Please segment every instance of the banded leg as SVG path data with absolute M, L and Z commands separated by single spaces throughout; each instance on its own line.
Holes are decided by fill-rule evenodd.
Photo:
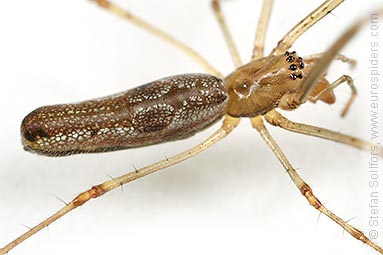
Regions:
M 332 131 L 324 128 L 298 123 L 291 121 L 285 117 L 275 110 L 273 110 L 264 115 L 267 122 L 271 124 L 296 133 L 307 135 L 337 142 L 370 152 L 373 151 L 380 151 L 381 158 L 383 156 L 383 148 L 360 139 L 347 135 Z
M 261 118 L 259 116 L 251 119 L 252 126 L 258 131 L 263 139 L 281 163 L 292 180 L 301 193 L 308 201 L 310 205 L 320 212 L 324 214 L 339 225 L 346 231 L 350 234 L 355 238 L 365 243 L 377 251 L 383 254 L 383 249 L 366 237 L 362 232 L 346 222 L 342 219 L 336 215 L 324 206 L 314 194 L 310 187 L 299 175 L 290 163 L 278 145 L 271 136 L 265 127 Z
M 253 51 L 251 61 L 255 60 L 264 56 L 264 47 L 266 31 L 270 17 L 271 10 L 273 2 L 273 0 L 264 0 L 261 12 L 256 31 L 256 33 L 254 41 Z
M 209 73 L 218 77 L 223 77 L 223 75 L 217 70 L 204 58 L 201 55 L 185 44 L 151 24 L 143 20 L 131 13 L 123 9 L 117 5 L 112 3 L 108 0 L 89 0 L 91 1 L 95 1 L 99 6 L 108 10 L 116 15 L 121 17 L 136 25 L 142 29 L 165 41 L 170 44 L 179 49 L 184 53 L 196 61 L 200 65 Z
M 228 28 L 225 20 L 220 7 L 220 3 L 219 0 L 212 0 L 211 4 L 216 17 L 221 29 L 228 47 L 234 64 L 236 68 L 240 67 L 242 64 L 240 57 L 235 44 L 232 36 Z
M 181 162 L 203 151 L 223 138 L 235 128 L 239 124 L 240 119 L 227 116 L 226 117 L 221 127 L 208 138 L 198 145 L 188 150 L 145 167 L 141 168 L 129 173 L 105 182 L 101 184 L 94 186 L 90 189 L 77 195 L 73 200 L 61 209 L 51 216 L 8 244 L 4 247 L 0 249 L 0 255 L 4 255 L 19 244 L 44 228 L 48 226 L 71 211 L 84 204 L 90 200 L 99 197 L 112 190 L 122 185 L 150 174 Z
M 327 0 L 316 9 L 307 16 L 290 30 L 278 43 L 271 53 L 271 55 L 278 55 L 282 54 L 290 48 L 296 40 L 312 26 L 324 17 L 330 12 L 334 9 L 345 0 Z
M 351 89 L 351 95 L 347 103 L 343 109 L 341 115 L 341 117 L 344 117 L 348 112 L 354 100 L 357 95 L 357 91 L 355 86 L 354 85 L 353 80 L 350 76 L 346 75 L 343 75 L 334 82 L 326 89 L 322 91 L 314 97 L 311 100 L 314 102 L 318 101 L 324 93 L 325 93 L 329 90 L 333 90 L 334 89 L 341 84 L 345 82 L 347 82 L 348 85 Z

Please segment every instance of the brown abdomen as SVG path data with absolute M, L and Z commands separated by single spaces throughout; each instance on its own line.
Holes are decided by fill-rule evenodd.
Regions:
M 78 153 L 102 152 L 144 146 L 175 140 L 187 138 L 216 122 L 223 116 L 227 97 L 226 89 L 223 81 L 216 77 L 205 74 L 188 74 L 164 78 L 112 96 L 77 103 L 46 106 L 36 109 L 24 118 L 21 125 L 21 134 L 24 147 L 27 150 L 50 156 L 63 156 Z

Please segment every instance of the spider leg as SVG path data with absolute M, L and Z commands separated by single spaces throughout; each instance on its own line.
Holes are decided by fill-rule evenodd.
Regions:
M 297 100 L 302 104 L 302 103 L 306 102 L 319 78 L 325 73 L 328 67 L 333 60 L 337 55 L 337 54 L 352 37 L 359 31 L 362 26 L 367 20 L 366 18 L 357 22 L 344 33 L 342 35 L 322 56 L 319 60 L 314 66 L 311 70 L 307 77 L 303 81 L 302 86 L 300 90 L 296 95 Z
M 150 33 L 158 38 L 163 40 L 182 51 L 184 53 L 193 59 L 202 67 L 209 73 L 218 77 L 223 77 L 223 75 L 217 70 L 204 58 L 198 53 L 184 43 L 180 41 L 168 34 L 164 32 L 155 26 L 138 17 L 132 13 L 123 9 L 116 4 L 112 3 L 108 0 L 90 0 L 96 2 L 99 6 L 108 10 L 114 14 L 123 18 L 134 24 L 144 30 Z
M 264 125 L 261 116 L 251 118 L 252 126 L 258 131 L 263 139 L 281 163 L 292 180 L 303 196 L 306 198 L 310 205 L 320 212 L 324 214 L 343 228 L 347 232 L 357 239 L 368 245 L 377 251 L 383 254 L 383 249 L 366 237 L 362 232 L 351 225 L 339 217 L 324 206 L 314 194 L 313 191 L 307 183 L 303 180 L 290 163 L 278 145 L 274 140 Z
M 51 224 L 71 211 L 84 204 L 90 200 L 99 197 L 112 190 L 127 183 L 145 176 L 181 162 L 205 150 L 209 147 L 225 137 L 229 133 L 238 125 L 240 119 L 227 116 L 226 117 L 221 127 L 208 138 L 198 145 L 190 149 L 145 167 L 133 171 L 124 175 L 117 177 L 98 185 L 94 186 L 88 190 L 79 194 L 68 204 L 51 216 L 29 230 L 2 248 L 0 248 L 0 255 L 4 255 L 12 249 L 33 235 Z
M 347 135 L 343 134 L 323 128 L 309 125 L 295 122 L 291 121 L 285 117 L 275 110 L 273 110 L 264 115 L 266 121 L 275 126 L 297 133 L 316 137 L 333 141 L 337 142 L 367 151 L 371 151 L 373 149 L 380 150 L 380 155 L 383 156 L 383 148 L 352 136 Z
M 337 54 L 334 59 L 334 60 L 338 60 L 344 63 L 345 63 L 349 64 L 351 68 L 353 68 L 355 67 L 357 63 L 355 59 L 348 58 L 348 57 L 342 54 Z M 326 53 L 318 53 L 314 54 L 307 56 L 303 57 L 306 59 L 318 59 L 318 60 Z
M 346 75 L 343 75 L 335 81 L 326 89 L 322 91 L 315 96 L 310 99 L 310 101 L 316 102 L 317 101 L 321 98 L 321 96 L 329 90 L 333 90 L 334 89 L 338 86 L 345 82 L 347 83 L 347 84 L 351 89 L 351 95 L 347 103 L 342 111 L 341 116 L 342 117 L 344 117 L 348 112 L 354 100 L 357 95 L 357 91 L 352 78 L 350 76 Z
M 232 36 L 229 30 L 220 7 L 220 1 L 218 0 L 212 0 L 211 3 L 214 12 L 225 39 L 226 43 L 228 47 L 235 67 L 237 68 L 241 66 L 242 62 Z
M 255 38 L 254 41 L 253 51 L 251 60 L 255 60 L 264 56 L 264 47 L 266 31 L 270 17 L 271 10 L 273 2 L 273 0 L 264 0 L 261 12 L 261 15 L 258 21 Z
M 324 17 L 333 10 L 340 4 L 345 0 L 327 0 L 316 9 L 308 15 L 301 21 L 290 30 L 278 43 L 271 53 L 271 55 L 278 55 L 282 54 L 289 49 L 298 38 L 312 26 Z

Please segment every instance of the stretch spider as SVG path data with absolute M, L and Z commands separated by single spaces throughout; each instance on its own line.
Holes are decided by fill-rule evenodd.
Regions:
M 370 251 L 348 236 L 341 237 L 339 227 L 324 218 L 315 225 L 316 214 L 299 195 L 280 167 L 254 131 L 243 125 L 234 131 L 241 137 L 235 142 L 232 135 L 195 159 L 171 168 L 170 173 L 158 174 L 128 186 L 123 193 L 114 192 L 70 216 L 65 217 L 51 229 L 49 237 L 33 238 L 39 243 L 21 245 L 19 251 L 42 249 L 54 244 L 55 254 L 73 252 L 73 245 L 76 250 L 97 253 L 109 251 L 111 246 L 118 248 L 119 237 L 124 249 L 129 245 L 129 252 L 149 253 L 151 248 L 177 253 L 214 252 L 233 252 L 250 253 L 267 251 L 278 253 L 287 249 L 295 250 L 291 243 L 297 242 L 304 255 L 304 245 L 317 248 L 311 253 L 344 251 L 346 239 L 350 239 L 351 252 L 358 254 Z M 51 10 L 49 18 L 43 18 L 40 25 L 57 18 L 58 13 L 64 13 L 65 25 L 49 24 L 61 34 L 74 19 L 68 13 L 78 14 L 81 20 L 73 24 L 81 24 L 79 36 L 88 30 L 89 42 L 69 34 L 61 38 L 71 39 L 55 50 L 44 47 L 41 51 L 30 49 L 33 53 L 48 52 L 40 66 L 42 78 L 48 76 L 47 80 L 36 79 L 36 86 L 22 84 L 20 77 L 13 77 L 23 88 L 22 102 L 32 99 L 35 106 L 91 98 L 123 89 L 113 84 L 141 84 L 170 74 L 202 71 L 194 63 L 165 44 L 111 16 L 94 10 L 86 3 L 75 4 L 66 12 L 61 8 L 44 3 L 44 10 Z M 38 207 L 32 211 L 38 223 L 41 217 L 57 209 L 57 204 L 49 203 L 50 192 L 68 201 L 79 191 L 105 179 L 105 172 L 113 176 L 121 175 L 129 162 L 142 166 L 189 147 L 207 136 L 208 131 L 188 141 L 177 142 L 176 148 L 167 144 L 141 149 L 72 158 L 49 159 L 28 155 L 22 152 L 4 151 L 5 175 L 2 194 L 11 194 L 3 199 L 8 211 L 0 218 L 15 220 L 6 224 L 5 240 L 9 239 L 16 223 L 30 221 L 31 205 Z M 356 160 L 364 155 L 355 150 L 329 142 L 296 135 L 284 138 L 288 133 L 273 128 L 272 132 L 294 166 L 303 168 L 300 172 L 314 188 L 323 202 L 344 218 L 358 216 L 351 224 L 358 226 L 364 212 L 356 211 L 364 204 L 354 200 L 363 195 L 357 186 L 367 173 L 355 178 L 361 171 Z M 225 73 L 230 72 L 227 51 L 214 21 L 208 14 L 207 2 L 182 3 L 178 8 L 171 2 L 146 3 L 142 10 L 154 9 L 147 17 L 154 21 L 153 13 L 161 14 L 158 20 L 164 20 L 163 12 L 158 8 L 170 5 L 179 11 L 177 15 L 166 17 L 165 21 L 172 23 L 176 19 L 182 25 L 178 34 L 165 24 L 156 24 L 192 45 Z M 363 126 L 357 114 L 364 114 L 366 101 L 359 98 L 359 105 L 355 104 L 346 120 L 338 120 L 341 109 L 349 94 L 348 88 L 343 86 L 337 90 L 338 100 L 334 107 L 308 104 L 287 116 L 298 121 L 336 129 L 342 126 L 342 131 L 360 136 L 358 127 Z M 302 56 L 324 51 L 355 18 L 352 12 L 356 7 L 346 2 L 336 10 L 333 17 L 327 17 L 311 29 L 293 46 Z M 249 51 L 260 6 L 253 3 L 228 2 L 223 6 L 243 57 Z M 281 7 L 282 3 L 276 2 L 271 20 L 271 31 L 278 29 L 278 33 L 267 34 L 266 52 L 270 51 L 285 32 L 318 4 L 311 2 L 307 5 Z M 351 44 L 343 52 L 361 62 L 366 55 L 359 55 L 361 44 Z M 64 49 L 64 56 L 56 56 L 67 44 L 82 48 L 78 55 Z M 103 56 L 84 57 L 86 63 L 79 60 L 84 51 L 91 51 L 92 47 Z M 85 17 L 81 12 L 83 6 L 86 13 L 97 13 L 97 18 L 88 20 L 90 24 L 83 24 Z M 23 212 L 23 208 L 11 208 L 11 201 L 27 201 L 23 204 L 25 216 L 15 217 Z M 333 78 L 348 72 L 347 66 L 337 63 L 342 72 L 336 71 Z M 62 76 L 71 80 L 57 81 L 65 87 L 60 89 L 51 83 Z M 355 79 L 362 99 L 364 81 Z M 54 59 L 60 62 L 68 59 L 70 64 L 60 67 L 54 64 Z M 15 131 L 22 114 L 6 118 L 15 121 Z M 343 192 L 350 190 L 350 182 L 355 191 L 348 199 Z M 8 146 L 19 138 L 9 136 L 4 143 Z M 101 42 L 93 38 L 101 32 L 107 33 Z M 321 226 L 328 224 L 330 229 L 316 235 Z M 32 106 L 23 103 L 21 113 L 27 112 Z M 89 71 L 87 78 L 81 78 L 82 67 Z M 230 17 L 234 8 L 241 8 L 240 14 Z M 47 93 L 47 101 L 32 95 Z M 194 21 L 191 30 L 185 28 L 187 20 Z M 198 11 L 197 17 L 188 19 L 187 15 Z M 44 30 L 49 41 L 56 37 Z M 135 71 L 141 65 L 146 67 L 143 73 Z M 32 43 L 41 39 L 31 33 Z M 109 209 L 116 204 L 118 200 L 118 212 Z M 314 30 L 321 33 L 320 38 L 314 38 Z M 157 42 L 163 49 L 149 47 Z M 61 229 L 67 232 L 62 235 L 54 231 Z M 326 186 L 331 184 L 330 179 L 335 184 L 326 191 Z M 339 236 L 335 247 L 330 243 Z M 136 39 L 139 43 L 136 48 L 132 45 Z M 38 54 L 30 58 L 39 61 Z M 16 104 L 16 98 L 6 106 Z M 129 30 L 139 33 L 133 37 Z M 209 41 L 210 36 L 220 41 Z M 343 198 L 338 198 L 333 194 L 341 194 Z M 320 240 L 324 247 L 317 247 Z M 355 40 L 363 40 L 358 34 Z M 56 76 L 53 69 L 62 74 Z M 124 63 L 116 61 L 119 56 Z M 134 75 L 125 70 L 134 70 Z M 76 233 L 83 228 L 85 233 Z M 187 228 L 187 233 L 178 233 Z M 156 57 L 161 61 L 154 64 Z M 14 180 L 9 183 L 8 175 Z M 68 195 L 62 195 L 65 188 Z M 335 22 L 340 28 L 334 29 Z M 346 187 L 341 187 L 343 179 Z

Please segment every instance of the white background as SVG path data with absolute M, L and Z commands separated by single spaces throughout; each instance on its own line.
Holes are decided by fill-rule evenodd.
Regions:
M 68 202 L 78 193 L 98 183 L 132 170 L 134 165 L 140 167 L 191 147 L 213 132 L 218 125 L 188 140 L 145 148 L 109 153 L 56 158 L 42 157 L 23 151 L 19 135 L 19 126 L 23 117 L 32 110 L 43 105 L 78 101 L 115 93 L 168 75 L 204 71 L 190 59 L 167 44 L 102 10 L 88 1 L 16 0 L 2 1 L 0 11 L 0 82 L 1 86 L 0 185 L 0 247 L 27 230 L 25 226 L 33 226 L 63 206 L 56 196 Z M 74 211 L 23 243 L 9 254 L 154 254 L 282 254 L 377 254 L 369 248 L 351 237 L 338 226 L 311 208 L 291 182 L 279 163 L 249 124 L 245 118 L 239 127 L 226 139 L 207 151 L 188 161 L 118 189 Z M 369 197 L 367 165 L 367 153 L 335 143 L 294 134 L 270 126 L 271 132 L 289 158 L 326 206 L 358 228 L 368 231 L 368 207 Z M 207 0 L 160 1 L 150 0 L 123 0 L 121 4 L 190 45 L 204 56 L 223 73 L 228 74 L 233 68 L 228 52 Z M 330 68 L 330 81 L 345 73 L 352 73 L 360 94 L 346 119 L 340 119 L 340 113 L 350 93 L 346 85 L 336 90 L 338 102 L 331 107 L 322 103 L 305 105 L 296 111 L 286 114 L 293 120 L 318 125 L 366 139 L 369 139 L 368 96 L 368 29 L 364 29 L 342 52 L 359 61 L 358 67 L 351 71 L 346 65 L 338 63 Z M 381 1 L 347 1 L 303 36 L 293 48 L 302 56 L 324 51 L 359 16 L 365 14 Z M 261 4 L 257 1 L 236 0 L 223 2 L 223 9 L 242 56 L 248 61 Z M 279 1 L 275 3 L 267 38 L 266 54 L 287 31 L 317 5 L 317 1 Z

